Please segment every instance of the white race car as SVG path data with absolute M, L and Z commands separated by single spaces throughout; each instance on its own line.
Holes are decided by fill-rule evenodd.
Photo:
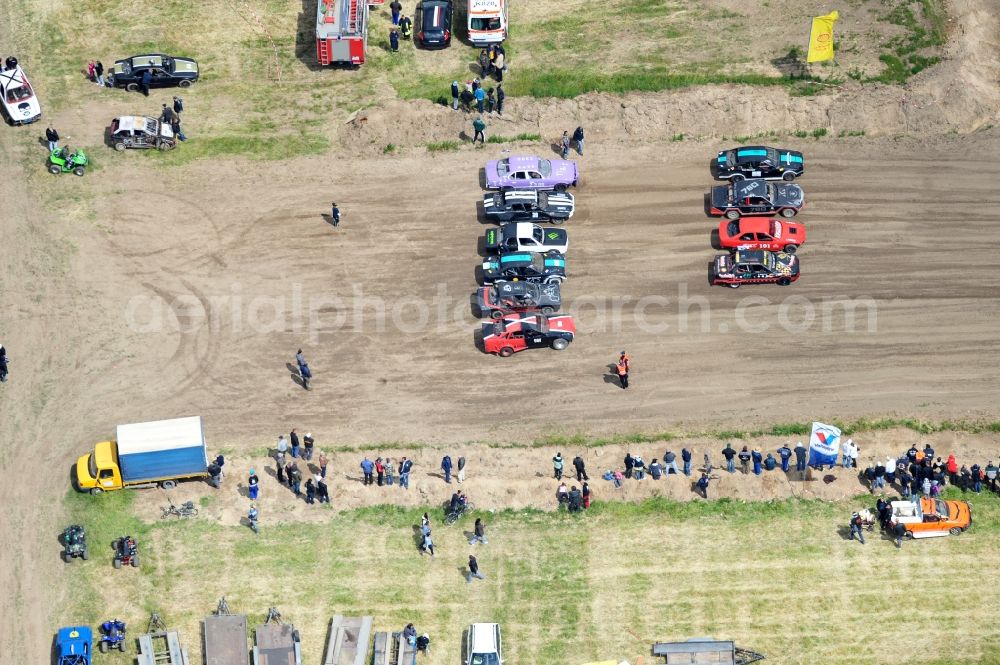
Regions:
M 565 254 L 568 248 L 568 235 L 565 230 L 552 227 L 544 227 L 526 222 L 519 222 L 488 230 L 485 235 L 484 244 L 487 251 L 501 253 L 529 252 L 546 254 L 550 252 Z
M 2 94 L 2 104 L 4 112 L 12 124 L 17 125 L 30 124 L 40 119 L 41 115 L 40 105 L 28 80 L 23 70 L 19 65 L 13 68 L 0 70 L 0 94 Z

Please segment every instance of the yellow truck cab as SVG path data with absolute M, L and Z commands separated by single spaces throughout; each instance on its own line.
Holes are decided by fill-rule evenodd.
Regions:
M 130 487 L 152 487 L 157 485 L 168 489 L 173 487 L 177 480 L 207 477 L 208 460 L 201 417 L 187 417 L 168 420 L 122 425 L 118 426 L 116 440 L 97 443 L 93 452 L 78 458 L 75 471 L 75 482 L 78 490 L 94 494 Z

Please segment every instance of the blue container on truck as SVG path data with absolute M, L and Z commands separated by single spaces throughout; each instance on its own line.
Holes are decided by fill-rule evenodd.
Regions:
M 78 459 L 76 467 L 76 482 L 79 490 L 97 493 L 130 487 L 149 487 L 157 485 L 166 488 L 172 488 L 178 480 L 207 477 L 208 458 L 201 416 L 194 416 L 167 420 L 118 425 L 116 440 L 97 443 L 93 452 Z

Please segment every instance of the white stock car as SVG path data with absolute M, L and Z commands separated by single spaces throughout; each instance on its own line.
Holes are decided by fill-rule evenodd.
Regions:
M 9 118 L 11 124 L 18 125 L 30 124 L 40 119 L 41 115 L 40 105 L 28 80 L 23 70 L 19 65 L 11 69 L 3 69 L 0 73 L 0 94 L 2 94 L 2 104 L 5 115 Z

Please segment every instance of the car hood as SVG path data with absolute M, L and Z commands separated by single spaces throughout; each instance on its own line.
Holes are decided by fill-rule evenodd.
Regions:
M 557 228 L 547 227 L 540 227 L 543 231 L 543 245 L 553 247 L 568 247 L 568 234 L 566 230 Z
M 185 58 L 177 58 L 173 58 L 174 66 L 174 73 L 197 73 L 199 70 L 197 62 L 193 60 Z
M 774 204 L 780 206 L 801 206 L 804 202 L 804 192 L 801 187 L 795 184 L 787 184 L 781 183 L 774 185 Z

